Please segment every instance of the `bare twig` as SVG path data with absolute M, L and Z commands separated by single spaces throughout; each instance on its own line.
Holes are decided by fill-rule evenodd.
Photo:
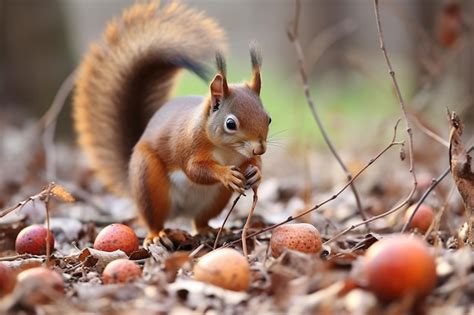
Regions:
M 75 80 L 75 70 L 64 80 L 56 94 L 50 107 L 40 120 L 37 127 L 43 134 L 43 143 L 46 160 L 46 177 L 48 181 L 56 180 L 56 157 L 54 145 L 54 138 L 56 126 L 56 121 L 58 116 L 62 110 L 69 94 L 73 88 Z
M 61 111 L 69 94 L 73 87 L 75 79 L 76 71 L 73 71 L 63 82 L 60 87 L 56 94 L 50 107 L 44 115 L 40 119 L 38 123 L 37 127 L 41 132 L 48 128 L 57 118 Z
M 358 192 L 352 180 L 352 175 L 349 171 L 337 152 L 328 135 L 318 114 L 315 103 L 311 95 L 308 79 L 308 76 L 305 69 L 305 58 L 298 35 L 298 29 L 300 13 L 300 0 L 295 0 L 295 14 L 292 29 L 288 29 L 288 37 L 295 47 L 299 68 L 300 75 L 303 82 L 304 93 L 312 114 L 327 146 L 337 161 L 343 171 L 344 172 L 351 189 L 354 195 L 359 213 L 364 220 L 366 219 Z
M 45 263 L 47 267 L 49 264 L 51 254 L 50 237 L 50 218 L 49 203 L 50 199 L 51 191 L 55 185 L 54 183 L 50 183 L 48 186 L 45 196 L 44 200 L 44 204 L 46 213 L 46 226 L 47 230 L 46 237 L 46 259 Z
M 435 217 L 435 218 L 430 226 L 424 235 L 424 239 L 426 240 L 432 232 L 433 230 L 436 234 L 439 230 L 440 222 L 443 215 L 453 195 L 456 190 L 456 186 L 454 185 L 453 184 L 445 200 L 443 205 L 439 210 Z M 438 239 L 440 238 L 438 237 L 437 236 L 434 242 L 435 248 L 437 243 L 439 243 Z
M 396 211 L 408 203 L 414 194 L 416 190 L 417 184 L 417 180 L 415 170 L 413 148 L 413 132 L 411 128 L 409 119 L 404 100 L 400 90 L 396 76 L 390 61 L 384 40 L 383 32 L 381 24 L 378 0 L 374 0 L 374 8 L 379 38 L 380 47 L 383 53 L 384 58 L 387 65 L 394 89 L 395 89 L 396 93 L 403 116 L 406 127 L 406 131 L 408 136 L 408 154 L 410 166 L 409 167 L 409 172 L 411 173 L 413 181 L 413 186 L 407 197 L 400 203 L 390 210 L 383 214 L 388 214 L 392 213 Z M 378 216 L 369 219 L 371 220 L 378 217 Z
M 441 136 L 434 132 L 423 124 L 423 122 L 413 113 L 411 113 L 410 116 L 415 126 L 427 136 L 442 145 L 448 148 L 449 148 L 449 142 L 441 137 Z
M 357 24 L 351 19 L 345 19 L 343 21 L 322 30 L 312 41 L 307 49 L 308 54 L 306 57 L 306 71 L 310 73 L 314 66 L 324 53 L 333 45 L 343 38 L 351 34 L 357 30 Z
M 409 172 L 412 174 L 413 179 L 413 183 L 414 189 L 412 189 L 413 194 L 416 188 L 417 184 L 416 174 L 414 167 L 413 144 L 413 132 L 411 128 L 409 119 L 404 100 L 399 87 L 395 72 L 391 64 L 385 44 L 384 39 L 383 32 L 381 24 L 379 8 L 378 4 L 378 0 L 374 0 L 374 8 L 377 26 L 379 37 L 380 47 L 383 53 L 392 81 L 393 86 L 395 90 L 403 116 L 406 127 L 406 131 L 408 135 L 408 150 L 410 166 Z
M 348 182 L 339 190 L 335 194 L 329 198 L 307 210 L 304 211 L 295 216 L 291 216 L 282 222 L 269 226 L 246 236 L 248 238 L 256 236 L 271 230 L 277 227 L 295 220 L 321 208 L 324 205 L 339 197 L 339 195 L 345 191 L 351 184 L 353 182 L 360 177 L 362 173 L 384 154 L 391 148 L 395 146 L 403 146 L 405 142 L 401 141 L 396 141 L 397 129 L 400 120 L 398 120 L 394 128 L 394 133 L 391 142 L 384 148 L 363 167 L 360 171 L 356 173 L 352 179 Z M 224 245 L 224 247 L 228 247 L 241 241 L 242 240 L 235 240 Z M 373 221 L 383 216 L 379 216 L 368 219 Z
M 410 217 L 404 225 L 401 231 L 403 233 L 407 230 L 422 203 L 425 201 L 428 196 L 434 189 L 450 172 L 450 167 L 448 167 L 439 177 L 432 181 L 431 185 L 429 187 L 424 193 L 416 205 L 415 208 Z
M 234 200 L 231 207 L 226 216 L 219 230 L 214 243 L 213 248 L 214 249 L 216 249 L 220 236 L 229 217 L 233 211 L 237 203 L 242 195 L 240 193 Z
M 254 189 L 252 206 L 247 218 L 246 222 L 243 228 L 241 237 L 242 241 L 242 245 L 243 251 L 245 257 L 248 257 L 248 252 L 246 238 L 247 240 L 247 234 L 255 208 L 258 200 L 258 196 L 257 191 L 258 190 Z
M 32 201 L 39 199 L 43 199 L 47 191 L 47 189 L 44 189 L 39 193 L 35 195 L 31 196 L 24 200 L 20 202 L 19 202 L 15 205 L 0 211 L 0 218 L 1 218 L 10 213 L 18 209 L 19 209 L 23 208 L 26 204 Z

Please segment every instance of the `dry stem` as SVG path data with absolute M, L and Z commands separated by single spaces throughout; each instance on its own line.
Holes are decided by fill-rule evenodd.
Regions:
M 242 241 L 242 245 L 243 251 L 245 257 L 248 257 L 248 252 L 246 238 L 247 240 L 247 234 L 251 221 L 258 199 L 257 191 L 258 190 L 254 189 L 253 200 L 252 206 L 247 218 L 246 222 L 243 228 L 241 237 Z
M 349 171 L 337 152 L 328 135 L 318 114 L 315 103 L 311 95 L 308 79 L 308 76 L 305 69 L 305 58 L 298 35 L 298 29 L 300 13 L 300 0 L 295 0 L 295 14 L 292 29 L 288 29 L 288 36 L 295 48 L 299 67 L 299 71 L 303 82 L 304 93 L 312 114 L 321 133 L 326 144 L 333 155 L 344 172 L 351 189 L 354 195 L 359 213 L 364 220 L 366 219 L 358 192 L 352 180 L 352 175 Z
M 237 203 L 242 195 L 240 193 L 234 200 L 231 207 L 226 216 L 219 230 L 214 243 L 213 248 L 214 249 L 216 249 L 220 236 L 229 217 L 233 211 Z

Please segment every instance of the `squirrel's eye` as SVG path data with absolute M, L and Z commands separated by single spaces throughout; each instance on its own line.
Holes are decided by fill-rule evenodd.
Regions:
M 269 126 L 270 125 L 272 121 L 271 117 L 269 117 L 268 122 Z
M 236 117 L 232 115 L 230 115 L 226 117 L 225 124 L 225 128 L 226 132 L 233 133 L 238 129 L 238 121 Z

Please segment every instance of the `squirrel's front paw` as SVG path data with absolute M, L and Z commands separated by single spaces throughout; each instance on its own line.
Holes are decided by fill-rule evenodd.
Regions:
M 255 188 L 258 187 L 262 179 L 262 174 L 260 170 L 257 166 L 253 165 L 249 165 L 246 170 L 244 174 L 246 179 L 245 189 Z
M 241 172 L 238 167 L 234 166 L 230 166 L 226 168 L 226 171 L 221 180 L 225 187 L 239 193 L 244 195 L 245 188 L 245 184 L 246 180 L 244 176 Z

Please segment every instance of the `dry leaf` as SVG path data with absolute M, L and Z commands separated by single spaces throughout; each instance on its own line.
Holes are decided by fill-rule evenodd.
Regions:
M 58 199 L 65 202 L 71 203 L 75 201 L 75 198 L 63 187 L 57 184 L 53 184 L 55 185 L 51 188 L 51 194 Z
M 88 267 L 95 267 L 98 271 L 102 272 L 106 265 L 112 261 L 118 259 L 128 259 L 128 257 L 122 250 L 118 250 L 111 252 L 107 252 L 98 250 L 91 248 L 85 248 L 78 256 L 79 261 L 84 262 L 84 265 Z
M 448 109 L 448 113 L 451 126 L 450 135 L 450 141 L 449 154 L 451 171 L 458 190 L 464 202 L 468 219 L 468 238 L 469 242 L 472 242 L 472 215 L 474 208 L 474 173 L 471 166 L 471 158 L 462 141 L 461 136 L 463 132 L 463 125 L 458 115 L 454 112 L 450 113 Z

